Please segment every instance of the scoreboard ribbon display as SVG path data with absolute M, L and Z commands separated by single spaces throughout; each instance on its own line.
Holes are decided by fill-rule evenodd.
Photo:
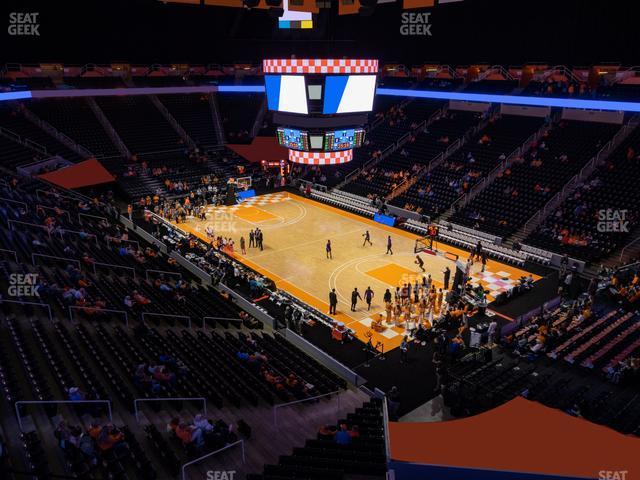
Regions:
M 361 127 L 357 129 L 350 129 L 327 132 L 326 131 L 324 143 L 324 150 L 329 151 L 336 151 L 357 148 L 361 146 L 364 140 L 365 132 Z

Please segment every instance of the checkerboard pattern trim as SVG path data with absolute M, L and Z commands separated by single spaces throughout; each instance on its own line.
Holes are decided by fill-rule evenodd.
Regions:
M 289 159 L 291 162 L 311 165 L 332 165 L 341 164 L 349 162 L 353 159 L 353 149 L 333 152 L 308 152 L 293 150 L 289 150 Z
M 267 60 L 263 60 L 263 73 L 300 74 L 376 74 L 378 71 L 378 60 L 366 59 L 271 59 Z

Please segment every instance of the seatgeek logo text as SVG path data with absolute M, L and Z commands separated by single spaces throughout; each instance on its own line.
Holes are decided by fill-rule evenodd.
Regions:
M 40 29 L 39 18 L 39 12 L 10 12 L 9 17 L 8 34 L 11 36 L 40 36 L 39 27 Z

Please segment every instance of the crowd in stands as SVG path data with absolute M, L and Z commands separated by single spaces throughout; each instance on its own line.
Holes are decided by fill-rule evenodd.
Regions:
M 500 236 L 505 236 L 516 231 L 557 193 L 571 177 L 580 172 L 582 168 L 611 138 L 618 129 L 615 125 L 593 123 L 560 121 L 555 127 L 545 132 L 539 142 L 533 144 L 526 154 L 516 157 L 511 165 L 504 168 L 490 185 L 460 211 L 451 218 L 453 222 L 479 229 Z
M 581 182 L 569 196 L 526 241 L 530 244 L 590 261 L 595 261 L 614 251 L 628 236 L 638 224 L 638 211 L 635 207 L 640 200 L 633 181 L 640 171 L 640 155 L 636 154 L 640 133 L 637 128 L 609 157 L 590 177 Z
M 206 447 L 211 451 L 217 450 L 222 447 L 235 441 L 237 437 L 233 431 L 233 426 L 226 424 L 223 420 L 213 421 L 202 414 L 197 414 L 190 423 L 177 417 L 173 418 L 167 425 L 167 431 L 181 441 L 183 446 L 187 448 L 193 447 L 197 450 L 201 450 Z
M 546 81 L 541 81 L 531 80 L 523 90 L 522 95 L 529 95 L 553 97 L 586 97 L 595 95 L 595 91 L 591 91 L 586 83 L 578 82 L 573 80 L 561 79 L 555 80 L 549 77 Z
M 386 471 L 386 463 L 384 451 L 384 428 L 381 408 L 382 404 L 379 400 L 374 399 L 343 418 L 338 420 L 337 424 L 322 425 L 319 429 L 316 438 L 307 440 L 304 447 L 295 447 L 291 456 L 280 456 L 278 465 L 266 465 L 262 474 L 249 474 L 247 480 L 264 480 L 277 477 L 294 478 L 319 478 L 337 480 L 353 475 L 382 476 Z

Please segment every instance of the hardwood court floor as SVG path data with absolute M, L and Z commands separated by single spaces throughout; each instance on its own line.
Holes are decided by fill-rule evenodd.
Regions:
M 328 312 L 328 292 L 335 287 L 339 300 L 337 319 L 344 322 L 364 340 L 372 319 L 384 311 L 383 294 L 388 287 L 392 292 L 396 286 L 420 278 L 422 274 L 415 263 L 414 244 L 418 236 L 409 232 L 384 225 L 348 212 L 286 192 L 279 192 L 251 198 L 239 205 L 211 208 L 206 221 L 192 219 L 178 226 L 206 240 L 205 227 L 212 227 L 216 235 L 233 238 L 235 245 L 234 257 L 276 282 L 277 286 L 324 312 Z M 529 272 L 490 259 L 484 273 L 480 272 L 480 264 L 473 265 L 473 279 L 487 288 L 495 295 Z M 442 270 L 448 265 L 452 271 L 451 282 L 455 271 L 455 264 L 441 256 L 421 254 L 427 274 L 431 274 L 437 288 L 442 287 L 443 277 Z M 402 339 L 403 328 L 391 327 L 381 333 L 374 333 L 373 342 L 382 341 L 387 349 L 398 347 Z M 264 231 L 264 251 L 248 247 L 246 255 L 240 253 L 240 237 L 244 236 L 248 246 L 248 232 L 257 227 Z M 350 312 L 350 296 L 355 286 L 362 295 L 369 285 L 375 292 L 371 310 L 367 312 L 365 303 L 360 301 L 356 312 Z M 465 262 L 469 252 L 441 244 L 438 249 L 459 255 Z M 326 258 L 325 245 L 330 238 L 333 248 L 333 259 Z M 385 255 L 387 235 L 392 237 L 393 255 Z M 366 230 L 370 232 L 373 245 L 363 246 L 363 235 Z

